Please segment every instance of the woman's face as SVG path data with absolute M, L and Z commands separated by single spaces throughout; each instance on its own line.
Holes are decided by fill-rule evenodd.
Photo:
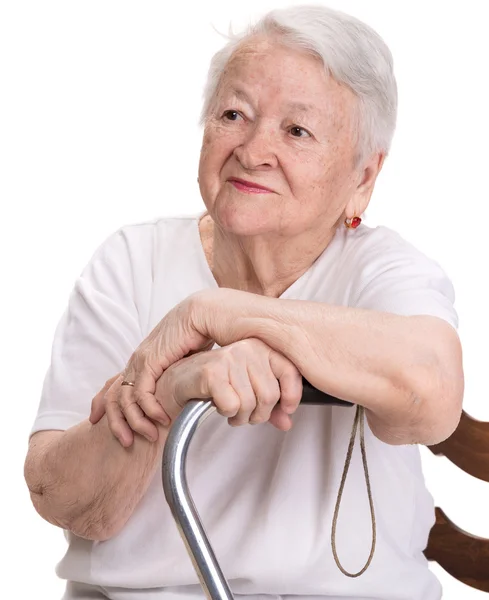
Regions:
M 353 172 L 354 146 L 350 121 L 355 103 L 354 93 L 327 76 L 321 63 L 316 57 L 261 39 L 239 50 L 227 65 L 205 128 L 199 166 L 199 185 L 204 202 L 214 221 L 224 229 L 237 235 L 295 235 L 311 230 L 335 227 L 359 183 L 359 172 Z M 272 189 L 271 193 L 248 193 L 229 181 L 233 176 Z

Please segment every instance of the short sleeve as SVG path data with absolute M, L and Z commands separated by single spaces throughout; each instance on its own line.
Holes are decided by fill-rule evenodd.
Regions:
M 429 315 L 439 317 L 458 329 L 459 319 L 454 306 L 455 300 L 455 291 L 451 281 L 442 267 L 392 230 L 385 227 L 377 227 L 375 233 L 357 257 L 357 279 L 353 286 L 352 306 L 407 316 L 416 315 Z
M 43 384 L 40 403 L 31 434 L 37 431 L 49 429 L 65 430 L 89 417 L 92 399 L 109 379 L 124 369 L 131 355 L 143 339 L 140 315 L 145 283 L 145 273 L 151 270 L 149 249 L 151 244 L 151 228 L 135 224 L 111 234 L 100 246 L 75 282 L 65 310 L 55 330 L 50 363 Z

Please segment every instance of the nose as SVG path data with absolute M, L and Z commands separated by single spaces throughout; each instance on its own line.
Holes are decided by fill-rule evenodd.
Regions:
M 273 132 L 262 126 L 256 126 L 247 131 L 245 140 L 235 148 L 234 154 L 244 169 L 252 170 L 273 168 L 277 166 L 276 146 Z

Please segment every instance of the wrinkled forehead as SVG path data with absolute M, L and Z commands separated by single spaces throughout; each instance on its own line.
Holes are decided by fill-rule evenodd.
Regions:
M 356 98 L 351 90 L 334 79 L 319 57 L 305 50 L 288 47 L 280 43 L 260 39 L 247 42 L 236 50 L 229 60 L 223 72 L 216 96 L 220 98 L 244 100 L 251 104 L 258 101 L 280 103 L 276 108 L 287 108 L 296 113 L 316 113 L 316 116 L 326 116 L 336 112 L 344 113 L 344 109 L 350 110 L 356 104 Z
M 234 79 L 239 78 L 246 80 L 252 84 L 286 84 L 289 80 L 297 87 L 303 87 L 309 82 L 316 86 L 322 85 L 327 87 L 330 79 L 331 79 L 320 58 L 312 53 L 286 46 L 282 43 L 267 41 L 250 41 L 236 50 L 228 61 L 224 69 L 222 79 L 223 84 L 228 83 Z

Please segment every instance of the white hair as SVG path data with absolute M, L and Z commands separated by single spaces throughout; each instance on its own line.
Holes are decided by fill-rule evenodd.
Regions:
M 225 69 L 228 62 L 237 50 L 257 35 L 271 36 L 285 46 L 303 50 L 320 58 L 326 70 L 338 83 L 349 87 L 357 98 L 357 105 L 353 119 L 356 147 L 355 166 L 359 166 L 374 153 L 383 152 L 388 155 L 396 124 L 397 110 L 397 86 L 393 70 L 393 60 L 391 52 L 379 34 L 369 26 L 353 16 L 319 5 L 303 5 L 270 11 L 254 24 L 250 24 L 246 30 L 238 34 L 233 33 L 230 25 L 227 44 L 212 57 L 203 94 L 204 100 L 199 122 L 203 127 L 209 115 Z

